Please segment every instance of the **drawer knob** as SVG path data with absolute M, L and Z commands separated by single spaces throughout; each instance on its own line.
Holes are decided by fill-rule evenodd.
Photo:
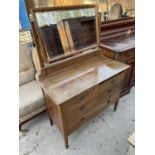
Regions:
M 107 104 L 111 103 L 111 102 L 110 98 L 107 102 Z
M 83 107 L 80 107 L 80 111 L 83 111 L 85 108 L 85 106 L 81 106 Z
M 80 120 L 82 123 L 85 119 L 85 117 L 82 117 Z
M 112 92 L 112 88 L 110 89 L 108 89 L 107 92 L 110 93 Z
M 115 79 L 111 81 L 111 84 L 114 84 L 115 83 Z

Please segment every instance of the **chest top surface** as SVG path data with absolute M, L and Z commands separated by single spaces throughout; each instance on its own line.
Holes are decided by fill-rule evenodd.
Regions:
M 77 95 L 98 84 L 105 81 L 127 69 L 130 66 L 115 61 L 108 58 L 104 56 L 95 56 L 91 58 L 90 58 L 84 62 L 81 63 L 66 70 L 62 71 L 61 72 L 54 75 L 50 75 L 41 81 L 42 86 L 47 96 L 48 95 L 57 105 L 61 104 Z
M 129 36 L 128 35 L 120 37 L 111 38 L 111 40 L 107 40 L 103 42 L 105 43 L 101 44 L 101 47 L 103 47 L 111 50 L 115 52 L 123 52 L 128 50 L 131 49 L 135 48 L 135 35 L 133 34 Z
M 101 30 L 100 37 L 100 46 L 109 50 L 116 52 L 124 52 L 128 50 L 136 48 L 135 47 L 135 18 L 131 17 L 126 17 L 128 18 L 117 19 L 119 20 L 114 20 L 103 22 L 101 23 L 100 30 Z

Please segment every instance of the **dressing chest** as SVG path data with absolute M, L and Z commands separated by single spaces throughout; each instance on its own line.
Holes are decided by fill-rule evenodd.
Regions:
M 54 72 L 50 75 L 41 81 L 42 85 L 44 91 L 48 110 L 50 117 L 60 130 L 64 137 L 66 147 L 68 147 L 68 135 L 78 128 L 84 123 L 96 114 L 102 111 L 103 109 L 112 104 L 115 103 L 114 109 L 116 110 L 120 95 L 122 86 L 124 79 L 124 72 L 128 67 L 128 66 L 118 62 L 112 60 L 100 55 L 96 52 L 88 54 L 79 56 L 80 57 L 75 58 L 70 62 L 65 62 L 57 66 L 52 66 L 54 67 L 49 69 L 54 70 L 60 67 L 61 71 Z M 69 66 L 72 65 L 72 67 Z
M 64 138 L 66 148 L 68 148 L 68 136 L 88 120 L 104 109 L 109 105 L 114 104 L 114 110 L 116 111 L 124 79 L 124 72 L 130 67 L 127 65 L 113 60 L 101 54 L 98 45 L 97 39 L 93 39 L 98 37 L 98 32 L 96 28 L 98 26 L 95 14 L 96 5 L 67 6 L 61 7 L 45 7 L 35 8 L 30 0 L 26 0 L 26 4 L 29 15 L 31 18 L 31 25 L 36 47 L 37 47 L 41 64 L 40 84 L 41 84 L 44 94 L 48 113 L 51 121 L 58 127 Z M 73 14 L 79 13 L 79 9 L 83 9 L 82 18 L 77 17 L 64 19 L 52 25 L 47 18 L 48 23 L 42 24 L 38 24 L 42 17 L 41 12 L 51 14 L 51 11 L 69 11 L 73 10 Z M 85 9 L 93 9 L 94 11 L 92 15 L 92 10 L 88 13 Z M 75 28 L 70 25 L 73 22 L 77 23 Z M 84 15 L 85 11 L 90 16 L 88 17 Z M 49 42 L 53 40 L 52 45 L 52 47 Z M 90 33 L 90 30 L 93 34 L 93 37 Z M 56 28 L 56 32 L 52 30 Z M 80 29 L 78 32 L 76 28 Z

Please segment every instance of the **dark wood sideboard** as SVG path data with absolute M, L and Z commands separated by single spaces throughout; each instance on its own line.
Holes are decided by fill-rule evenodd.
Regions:
M 100 32 L 100 45 L 101 49 L 102 49 L 100 53 L 113 59 L 127 64 L 131 66 L 130 67 L 125 73 L 125 77 L 124 84 L 123 84 L 121 96 L 122 96 L 130 92 L 131 87 L 135 85 L 135 18 L 131 17 L 127 17 L 129 18 L 124 18 L 117 20 L 115 20 L 104 22 L 101 23 Z

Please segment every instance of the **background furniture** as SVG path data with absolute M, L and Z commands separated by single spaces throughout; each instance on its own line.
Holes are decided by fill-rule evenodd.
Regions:
M 128 138 L 129 148 L 127 155 L 135 155 L 135 133 L 134 133 Z
M 123 86 L 121 95 L 123 96 L 124 95 L 130 92 L 131 87 L 134 86 L 135 82 L 135 18 L 127 17 L 129 18 L 124 18 L 117 20 L 115 20 L 104 22 L 101 23 L 100 42 L 100 46 L 102 50 L 101 53 L 106 56 L 113 59 L 127 64 L 130 65 L 130 68 L 126 71 L 125 76 L 125 80 Z
M 43 95 L 42 90 L 39 84 L 35 79 L 35 75 L 36 71 L 33 63 L 31 54 L 32 50 L 32 47 L 30 47 L 26 44 L 24 45 L 20 45 L 19 50 L 19 91 L 19 118 L 20 130 L 22 125 L 23 124 L 29 120 L 45 111 L 45 106 L 44 99 Z
M 120 19 L 122 17 L 123 11 L 122 5 L 118 3 L 116 3 L 112 5 L 109 11 L 109 20 L 113 20 Z

